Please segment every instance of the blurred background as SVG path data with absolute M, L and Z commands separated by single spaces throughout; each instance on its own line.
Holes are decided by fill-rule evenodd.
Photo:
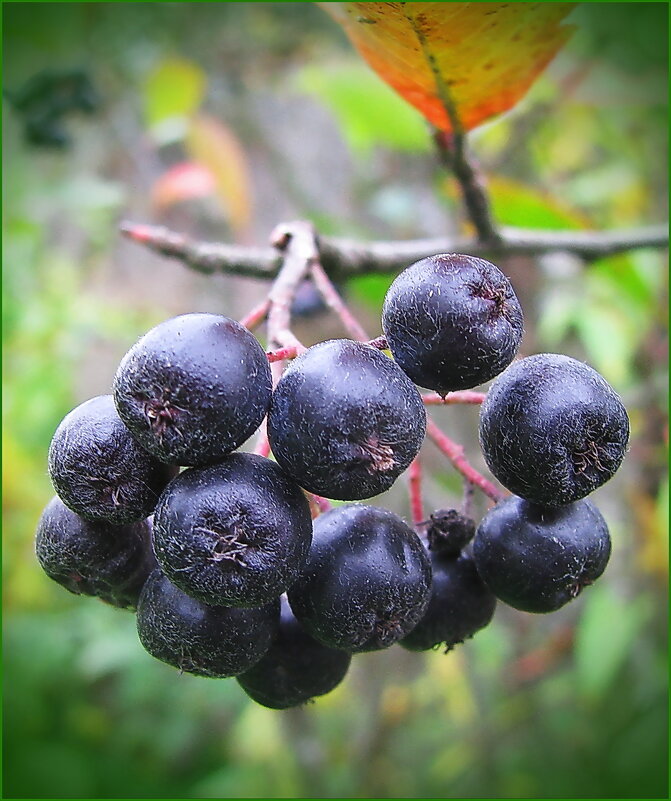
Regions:
M 614 552 L 604 577 L 563 610 L 543 617 L 499 607 L 491 625 L 453 652 L 414 654 L 399 648 L 357 656 L 344 683 L 329 695 L 297 711 L 275 712 L 250 703 L 235 681 L 185 676 L 146 655 L 138 642 L 133 614 L 70 595 L 43 575 L 32 551 L 36 521 L 52 493 L 45 465 L 49 441 L 62 416 L 84 399 L 108 392 L 119 359 L 140 335 L 167 316 L 206 310 L 240 317 L 265 295 L 268 285 L 251 279 L 202 275 L 121 239 L 120 220 L 161 223 L 198 238 L 263 245 L 279 221 L 309 217 L 322 233 L 391 240 L 460 232 L 464 223 L 456 186 L 439 165 L 424 121 L 367 68 L 337 25 L 314 3 L 15 3 L 3 5 L 4 59 L 3 525 L 4 657 L 4 796 L 21 798 L 410 797 L 667 797 L 667 787 L 667 290 L 666 252 L 643 249 L 585 265 L 566 254 L 501 262 L 521 299 L 527 323 L 522 353 L 563 352 L 592 363 L 622 395 L 632 420 L 631 451 L 615 478 L 592 497 L 609 522 Z M 663 3 L 578 4 L 570 16 L 578 30 L 515 110 L 473 132 L 470 146 L 487 179 L 496 218 L 502 224 L 549 229 L 620 229 L 667 220 L 667 5 Z M 450 466 L 429 443 L 423 448 L 425 502 L 430 510 L 459 503 L 463 486 Z M 380 334 L 379 313 L 390 277 L 361 277 L 341 289 L 373 336 Z M 435 418 L 480 468 L 476 409 L 452 407 L 435 411 Z M 345 333 L 306 293 L 295 330 L 307 344 Z M 410 518 L 405 479 L 374 501 Z

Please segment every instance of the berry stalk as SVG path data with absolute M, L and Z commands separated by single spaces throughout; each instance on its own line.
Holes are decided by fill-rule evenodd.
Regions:
M 319 262 L 314 262 L 311 267 L 311 276 L 317 290 L 328 307 L 337 314 L 348 334 L 355 340 L 364 341 L 368 340 L 368 336 L 359 322 L 344 302 L 322 266 Z
M 411 514 L 411 518 L 414 528 L 417 529 L 424 520 L 423 502 L 421 490 L 422 473 L 421 464 L 418 458 L 415 458 L 408 469 L 408 480 Z
M 459 472 L 493 501 L 498 502 L 506 496 L 502 491 L 498 489 L 469 463 L 465 457 L 463 447 L 454 441 L 440 430 L 434 421 L 429 418 L 427 422 L 427 435 L 439 449 L 452 463 Z

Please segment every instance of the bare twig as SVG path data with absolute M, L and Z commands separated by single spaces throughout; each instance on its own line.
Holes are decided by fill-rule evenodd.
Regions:
M 294 357 L 304 350 L 304 347 L 291 331 L 291 306 L 298 288 L 317 256 L 315 233 L 310 223 L 300 221 L 277 226 L 271 235 L 271 243 L 281 254 L 281 267 L 268 294 L 266 304 L 268 343 L 271 349 L 267 355 L 270 362 L 274 386 L 278 382 L 283 372 L 285 359 Z M 264 420 L 257 438 L 255 453 L 266 457 L 271 453 L 267 432 L 267 421 Z M 259 317 L 260 312 L 259 306 L 243 319 Z
M 448 458 L 459 472 L 469 481 L 480 489 L 491 499 L 497 503 L 506 495 L 472 467 L 465 457 L 463 447 L 455 442 L 440 430 L 434 421 L 427 419 L 427 435 Z
M 361 325 L 343 301 L 340 295 L 319 262 L 313 262 L 311 269 L 311 276 L 317 290 L 328 307 L 337 314 L 348 334 L 355 340 L 365 341 L 369 338 Z
M 271 350 L 294 347 L 298 352 L 305 349 L 291 330 L 291 305 L 300 284 L 318 258 L 318 253 L 314 229 L 310 223 L 305 221 L 297 221 L 292 223 L 282 223 L 275 228 L 271 235 L 271 244 L 283 254 L 282 266 L 268 294 L 270 305 L 268 312 L 268 343 Z
M 536 255 L 559 251 L 571 252 L 584 259 L 589 260 L 641 248 L 668 248 L 668 223 L 634 229 L 611 231 L 548 231 L 501 227 L 499 242 L 495 245 L 485 244 L 473 238 L 443 237 L 414 240 L 358 242 L 354 240 L 320 237 L 319 249 L 321 263 L 329 275 L 345 278 L 374 273 L 388 274 L 400 271 L 415 261 L 439 253 L 464 253 L 491 257 L 519 254 Z M 178 259 L 191 269 L 207 273 L 217 272 L 242 275 L 268 280 L 276 276 L 282 263 L 282 254 L 273 248 L 235 246 L 222 243 L 199 243 L 163 227 L 142 225 L 126 222 L 120 229 L 126 236 L 160 254 Z
M 282 260 L 281 256 L 276 249 L 233 245 L 225 243 L 214 243 L 200 242 L 162 226 L 153 226 L 128 222 L 121 222 L 120 232 L 130 239 L 164 256 L 178 259 L 194 270 L 207 274 L 219 272 L 256 277 L 272 278 L 279 270 Z
M 483 178 L 473 162 L 468 157 L 466 149 L 466 138 L 464 133 L 448 133 L 441 131 L 437 131 L 434 136 L 440 161 L 446 167 L 452 171 L 459 184 L 464 202 L 469 218 L 476 230 L 478 238 L 482 243 L 495 246 L 501 242 L 501 235 L 494 223 L 491 211 L 489 198 L 485 186 Z

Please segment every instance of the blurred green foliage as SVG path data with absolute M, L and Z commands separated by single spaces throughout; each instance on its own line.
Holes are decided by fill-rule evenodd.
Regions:
M 507 265 L 525 300 L 527 352 L 552 348 L 591 361 L 622 392 L 632 420 L 632 449 L 620 474 L 597 497 L 613 533 L 614 555 L 601 582 L 560 613 L 537 618 L 500 607 L 492 625 L 452 653 L 409 654 L 399 649 L 357 657 L 342 687 L 304 709 L 278 713 L 252 705 L 235 683 L 185 676 L 152 659 L 140 648 L 131 614 L 70 595 L 43 576 L 33 556 L 32 532 L 51 494 L 45 456 L 54 428 L 66 412 L 85 398 L 108 391 L 115 363 L 138 336 L 167 315 L 191 310 L 189 303 L 233 304 L 240 316 L 252 305 L 249 285 L 182 275 L 181 268 L 120 247 L 116 227 L 123 215 L 151 219 L 150 190 L 164 169 L 183 157 L 184 118 L 198 109 L 219 117 L 236 132 L 255 168 L 260 239 L 278 220 L 307 215 L 324 231 L 374 238 L 435 235 L 460 226 L 460 204 L 451 182 L 434 165 L 423 121 L 364 68 L 337 27 L 313 3 L 38 4 L 4 4 L 5 87 L 14 90 L 39 69 L 85 65 L 103 99 L 103 109 L 93 119 L 71 119 L 74 146 L 63 152 L 40 151 L 23 141 L 21 119 L 5 100 L 3 317 L 4 721 L 4 798 L 397 797 L 667 797 L 667 676 L 668 484 L 666 468 L 666 262 L 658 251 L 639 251 L 581 266 L 569 259 Z M 472 146 L 489 181 L 496 218 L 504 224 L 557 229 L 622 228 L 666 219 L 666 3 L 579 4 L 576 36 L 516 110 L 474 133 Z M 308 164 L 291 157 L 290 138 L 276 143 L 258 109 L 273 107 L 279 134 L 283 108 L 309 109 L 315 126 L 293 132 L 305 153 L 315 138 L 339 143 L 342 161 L 322 168 L 327 152 Z M 157 221 L 209 237 L 226 225 L 205 203 L 171 209 Z M 345 289 L 357 312 L 374 322 L 391 277 L 366 276 Z M 432 474 L 426 497 L 457 503 L 461 483 L 427 451 Z M 330 203 L 336 171 L 349 177 L 338 214 Z M 303 184 L 312 172 L 323 190 L 321 203 L 307 202 Z M 444 421 L 457 429 L 468 410 L 446 410 Z M 456 431 L 474 454 L 478 445 L 466 428 Z M 389 498 L 407 516 L 402 492 Z M 165 96 L 166 74 L 174 76 L 173 91 Z M 259 174 L 279 175 L 275 185 Z

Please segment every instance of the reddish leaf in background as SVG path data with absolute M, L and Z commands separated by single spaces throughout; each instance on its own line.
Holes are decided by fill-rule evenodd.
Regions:
M 152 204 L 159 210 L 183 201 L 210 196 L 214 194 L 216 185 L 214 177 L 208 169 L 199 164 L 191 162 L 183 162 L 173 166 L 158 179 L 154 185 L 152 192 Z
M 419 110 L 434 126 L 443 131 L 453 131 L 450 115 L 465 132 L 511 108 L 522 98 L 536 78 L 574 31 L 574 26 L 560 25 L 575 3 L 458 3 L 424 2 L 398 3 L 319 3 L 322 8 L 344 27 L 350 39 L 370 66 L 409 103 Z

